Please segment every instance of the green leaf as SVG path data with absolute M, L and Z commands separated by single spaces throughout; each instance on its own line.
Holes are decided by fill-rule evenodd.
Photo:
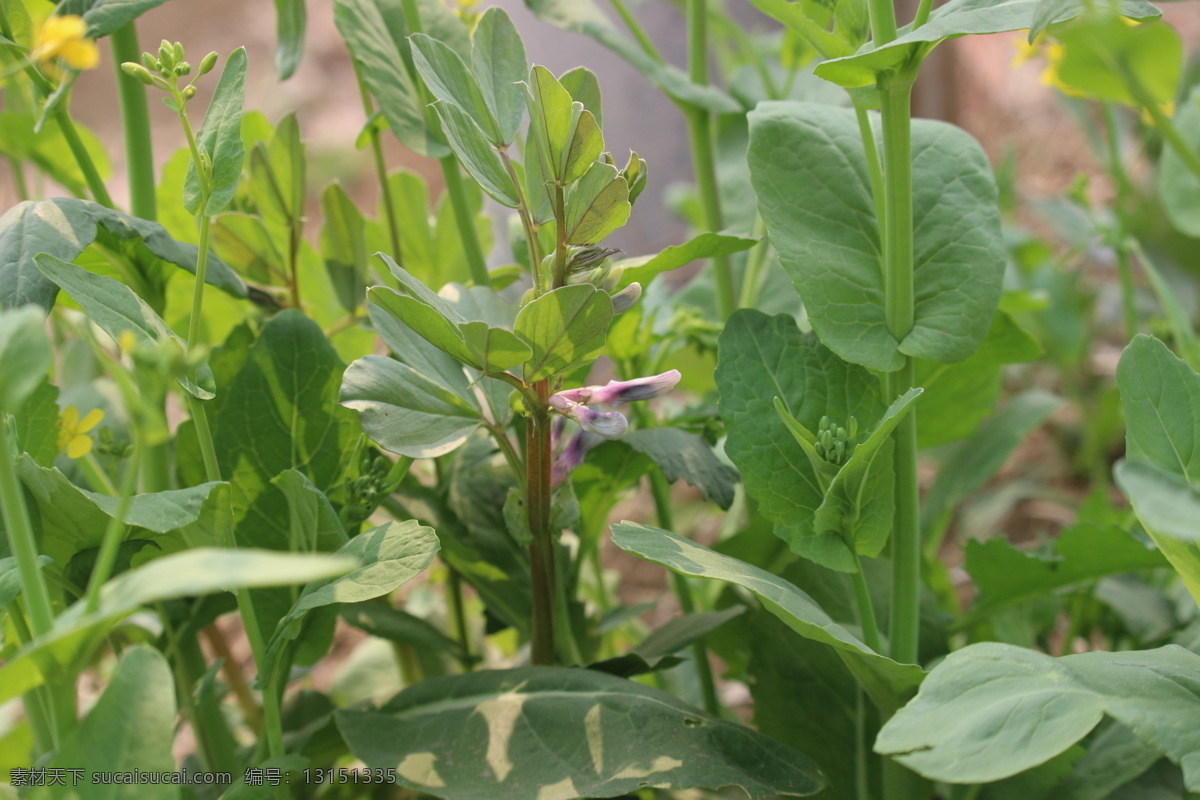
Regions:
M 452 392 L 468 405 L 475 406 L 478 401 L 462 364 L 422 338 L 409 327 L 375 303 L 369 303 L 367 307 L 368 315 L 373 328 L 389 349 L 394 358 L 408 365 L 427 378 Z
M 35 462 L 42 466 L 50 466 L 59 453 L 57 441 L 59 413 L 58 400 L 59 388 L 44 378 L 15 413 L 15 428 L 17 453 L 28 453 Z M 20 380 L 6 376 L 4 363 L 16 363 L 18 351 L 23 358 L 33 354 L 23 349 L 14 349 L 14 355 L 7 356 L 2 352 L 8 348 L 0 343 L 0 376 L 0 380 L 8 387 L 18 386 L 28 373 L 22 370 Z M 0 341 L 10 339 L 12 335 L 0 334 Z M 0 311 L 0 319 L 7 312 Z
M 36 530 L 40 552 L 51 557 L 57 564 L 66 565 L 76 554 L 99 547 L 106 526 L 117 510 L 117 498 L 81 489 L 70 482 L 57 468 L 40 466 L 27 455 L 17 461 L 17 471 L 37 514 Z M 130 500 L 121 519 L 123 523 L 134 528 L 126 534 L 128 540 L 148 540 L 163 544 L 167 538 L 177 538 L 190 547 L 224 543 L 223 537 L 211 535 L 219 526 L 217 518 L 222 503 L 226 501 L 227 483 L 206 483 L 184 489 L 134 495 Z
M 978 143 L 962 130 L 944 123 L 920 120 L 912 128 L 915 303 L 915 327 L 898 343 L 886 326 L 883 300 L 882 249 L 859 130 L 853 110 L 799 102 L 767 102 L 750 113 L 750 172 L 772 245 L 794 281 L 822 343 L 848 361 L 882 371 L 897 370 L 906 355 L 943 362 L 961 361 L 971 355 L 983 340 L 999 299 L 1005 256 L 992 171 Z
M 41 254 L 35 257 L 36 266 L 43 275 L 69 294 L 88 316 L 90 320 L 117 342 L 125 331 L 131 331 L 140 342 L 174 341 L 181 354 L 187 350 L 186 343 L 131 289 L 120 281 L 95 274 L 50 255 Z M 183 375 L 176 378 L 182 389 L 200 399 L 212 399 L 215 387 L 211 370 L 205 363 L 196 370 L 194 380 L 191 375 Z
M 286 80 L 292 76 L 300 62 L 303 51 L 306 22 L 306 11 L 305 0 L 275 0 L 277 20 L 276 24 L 277 42 L 275 58 L 276 74 L 279 80 Z
M 439 102 L 458 106 L 459 110 L 479 127 L 485 144 L 490 150 L 492 144 L 503 145 L 497 123 L 484 99 L 478 83 L 460 56 L 446 44 L 420 32 L 411 36 L 413 63 L 425 86 Z
M 0 311 L 0 413 L 17 413 L 43 382 L 52 364 L 53 356 L 45 327 L 45 318 L 40 310 L 30 305 Z M 8 459 L 9 453 L 2 453 L 0 457 Z M 6 417 L 0 424 L 7 424 Z
M 385 449 L 398 454 L 418 458 L 430 458 L 446 454 L 463 444 L 483 421 L 479 409 L 455 393 L 409 366 L 390 358 L 371 355 L 355 361 L 344 373 L 340 396 L 340 404 L 357 412 L 365 433 Z
M 531 301 L 519 312 L 513 330 L 529 347 L 532 354 L 524 366 L 525 381 L 533 383 L 589 364 L 602 354 L 607 333 L 613 314 L 608 294 L 586 283 L 557 288 Z
M 864 441 L 856 445 L 848 461 L 839 469 L 814 517 L 813 526 L 818 535 L 835 533 L 852 542 L 857 553 L 873 557 L 878 556 L 886 545 L 893 519 L 891 503 L 876 502 L 876 497 L 893 485 L 892 464 L 885 459 L 891 455 L 891 448 L 886 446 L 891 440 L 892 432 L 923 390 L 915 386 L 898 398 L 886 409 L 876 426 Z M 877 521 L 870 521 L 873 515 Z
M 1158 186 L 1163 208 L 1172 224 L 1179 230 L 1193 237 L 1200 236 L 1200 178 L 1193 173 L 1173 147 L 1163 147 L 1158 173 Z M 1180 104 L 1173 118 L 1173 122 L 1179 134 L 1193 152 L 1200 151 L 1200 87 L 1194 87 Z
M 66 0 L 59 4 L 54 13 L 60 15 L 71 14 L 83 16 L 88 25 L 87 37 L 92 38 L 99 38 L 106 36 L 140 16 L 147 11 L 163 4 L 167 0 Z
M 593 114 L 598 125 L 602 127 L 602 98 L 598 80 L 595 74 L 585 67 L 579 66 L 559 76 L 559 81 L 575 101 L 582 103 L 585 108 Z
M 623 288 L 637 281 L 645 288 L 653 278 L 664 272 L 676 269 L 699 259 L 726 255 L 747 250 L 755 246 L 759 240 L 752 238 L 733 235 L 705 232 L 680 245 L 669 246 L 657 254 L 621 259 L 614 264 L 614 269 L 623 269 L 617 288 Z
M 526 98 L 530 116 L 530 133 L 544 172 L 559 184 L 565 186 L 579 179 L 592 167 L 603 150 L 603 137 L 593 114 L 585 109 L 582 103 L 576 102 L 548 69 L 536 64 L 530 71 L 526 88 Z
M 88 201 L 66 198 L 20 202 L 0 217 L 0 306 L 10 308 L 34 302 L 49 311 L 52 307 L 59 288 L 41 274 L 34 263 L 35 255 L 46 253 L 66 261 L 72 261 L 96 240 L 105 245 L 138 240 L 151 255 L 195 274 L 197 247 L 174 240 L 160 224 L 132 217 Z M 210 255 L 205 282 L 238 297 L 244 297 L 247 291 L 242 280 L 219 259 Z
M 213 220 L 211 227 L 211 238 L 214 251 L 224 260 L 250 279 L 261 284 L 283 284 L 286 271 L 285 260 L 260 216 L 236 213 L 225 213 Z
M 594 671 L 531 667 L 517 670 L 489 671 L 425 681 L 400 693 L 378 712 L 345 710 L 337 712 L 338 725 L 352 752 L 370 767 L 393 769 L 400 784 L 451 800 L 572 800 L 578 797 L 619 795 L 649 786 L 676 788 L 741 786 L 752 799 L 769 795 L 806 796 L 823 789 L 826 780 L 807 757 L 742 726 L 711 717 L 664 692 Z M 480 769 L 457 769 L 454 764 L 479 763 Z
M 299 535 L 294 536 L 293 551 L 308 552 L 333 549 L 329 543 L 336 542 L 339 547 L 347 542 L 347 536 L 338 515 L 326 495 L 315 487 L 306 475 L 298 470 L 290 469 L 282 472 L 271 481 L 282 490 L 287 500 L 290 523 Z
M 723 555 L 670 532 L 644 525 L 624 522 L 612 526 L 613 542 L 620 548 L 686 576 L 724 581 L 743 588 L 757 596 L 765 607 L 801 636 L 832 647 L 876 704 L 885 711 L 898 707 L 923 678 L 924 673 L 919 666 L 898 663 L 872 650 L 849 631 L 836 622 L 807 594 L 781 578 L 737 559 Z
M 268 647 L 268 660 L 275 656 L 286 641 L 295 639 L 299 635 L 304 618 L 313 610 L 330 605 L 359 603 L 389 594 L 427 568 L 440 548 L 434 530 L 411 520 L 404 522 L 390 522 L 357 535 L 337 550 L 334 556 L 343 556 L 358 562 L 361 566 L 346 574 L 308 584 L 285 616 L 279 621 Z
M 592 0 L 525 0 L 526 4 L 538 18 L 554 26 L 589 36 L 622 58 L 637 70 L 654 86 L 674 100 L 719 114 L 744 112 L 742 106 L 728 94 L 715 86 L 694 84 L 685 73 L 677 68 L 654 60 L 639 45 L 617 30 Z
M 1082 14 L 1088 5 L 1080 0 L 1062 3 L 1049 21 L 1037 20 L 1042 0 L 951 0 L 933 11 L 927 22 L 915 31 L 902 31 L 902 35 L 881 47 L 867 47 L 854 54 L 824 62 L 815 68 L 818 76 L 844 87 L 856 87 L 874 84 L 878 73 L 892 71 L 910 64 L 915 68 L 929 51 L 940 41 L 968 34 L 990 34 L 1031 28 L 1036 21 L 1040 24 L 1051 24 L 1071 19 Z M 1121 14 L 1138 20 L 1161 15 L 1154 6 L 1141 0 L 1121 0 Z
M 966 545 L 966 567 L 977 588 L 976 601 L 960 625 L 967 626 L 1019 603 L 1051 595 L 1057 590 L 1108 576 L 1141 569 L 1151 569 L 1165 566 L 1162 553 L 1143 544 L 1119 527 L 1080 523 L 1062 532 L 1053 542 L 1049 553 L 1044 554 L 1018 549 L 1002 538 L 981 542 L 973 539 Z
M 856 48 L 834 32 L 828 31 L 807 15 L 804 3 L 787 0 L 751 0 L 752 4 L 762 13 L 775 19 L 814 47 L 822 58 L 834 58 L 850 55 Z
M 1087 800 L 1091 798 L 1111 797 L 1113 792 L 1148 771 L 1162 756 L 1159 750 L 1140 739 L 1126 726 L 1113 722 L 1102 725 L 1099 732 L 1091 739 L 1087 752 L 1077 763 L 1069 776 L 1055 787 L 1054 796 L 1057 800 Z
M 496 125 L 500 143 L 507 145 L 512 143 L 517 136 L 525 111 L 524 93 L 518 82 L 525 80 L 529 72 L 524 45 L 512 22 L 503 9 L 493 6 L 484 11 L 477 23 L 472 38 L 472 68 L 485 104 Z
M 1175 645 L 1141 652 L 1094 652 L 1055 659 L 1037 652 L 995 643 L 972 645 L 949 655 L 927 678 L 916 698 L 887 722 L 876 741 L 875 749 L 929 778 L 960 783 L 988 783 L 1040 765 L 1079 741 L 1107 715 L 1131 729 L 1140 739 L 1157 748 L 1182 768 L 1188 789 L 1200 790 L 1200 729 L 1189 723 L 1200 710 L 1200 687 L 1195 678 L 1200 666 L 1200 657 Z
M 326 268 L 342 306 L 349 313 L 353 313 L 364 301 L 366 284 L 367 262 L 363 215 L 338 182 L 328 184 L 322 195 L 321 206 L 324 224 L 321 230 L 321 251 Z
M 352 56 L 361 68 L 364 81 L 378 104 L 394 135 L 408 148 L 421 155 L 438 158 L 449 154 L 449 149 L 430 128 L 425 112 L 425 102 L 405 58 L 408 51 L 403 15 L 395 4 L 377 0 L 334 0 L 334 20 Z
M 625 180 L 614 166 L 600 162 L 592 164 L 573 187 L 566 192 L 566 227 L 568 243 L 578 245 L 598 243 L 627 221 L 631 213 L 628 186 Z
M 514 209 L 519 205 L 516 188 L 506 170 L 500 155 L 488 141 L 485 133 L 473 119 L 458 105 L 450 101 L 443 101 L 436 104 L 434 108 L 442 124 L 444 134 L 459 160 L 483 190 L 501 204 Z
M 529 347 L 509 330 L 480 319 L 466 319 L 447 302 L 384 254 L 379 254 L 399 282 L 403 293 L 384 287 L 373 287 L 368 290 L 368 298 L 434 346 L 463 363 L 482 372 L 501 372 L 524 362 L 532 356 Z M 461 292 L 461 287 L 453 287 L 452 291 Z
M 956 445 L 942 461 L 936 478 L 923 499 L 921 510 L 922 527 L 928 537 L 935 529 L 939 529 L 956 506 L 971 493 L 978 489 L 999 470 L 1024 437 L 1037 428 L 1063 403 L 1062 398 L 1037 390 L 1030 390 L 1012 399 L 998 412 L 982 424 L 970 438 Z
M 1145 335 L 1137 335 L 1125 349 L 1119 362 L 1117 374 L 1127 425 L 1127 457 L 1177 475 L 1189 483 L 1200 481 L 1200 376 L 1183 361 L 1173 355 L 1161 341 Z
M 1176 99 L 1183 65 L 1183 46 L 1179 34 L 1168 23 L 1153 21 L 1131 26 L 1119 17 L 1106 15 L 1098 18 L 1085 17 L 1056 29 L 1054 35 L 1062 45 L 1062 59 L 1057 65 L 1057 77 L 1063 83 L 1098 100 L 1116 102 L 1138 108 L 1143 104 L 1129 91 L 1126 74 L 1161 105 Z
M 663 427 L 631 431 L 621 438 L 620 442 L 650 457 L 658 466 L 669 481 L 673 483 L 681 479 L 702 490 L 705 496 L 727 511 L 733 501 L 735 484 L 739 481 L 738 472 L 721 461 L 702 437 L 676 428 Z
M 79 164 L 75 159 L 56 119 L 50 117 L 38 131 L 34 130 L 36 119 L 32 114 L 13 111 L 0 112 L 0 153 L 31 162 L 75 196 L 87 193 L 87 183 Z M 75 120 L 76 130 L 100 177 L 105 180 L 111 177 L 112 169 L 104 146 L 90 129 Z
M 282 491 L 271 483 L 275 477 L 289 468 L 302 471 L 318 491 L 327 492 L 341 480 L 343 467 L 359 440 L 360 430 L 353 412 L 337 405 L 343 364 L 317 324 L 297 310 L 287 310 L 272 317 L 265 325 L 227 387 L 222 386 L 221 404 L 210 417 L 220 471 L 233 485 L 233 506 L 240 544 L 284 550 L 290 548 L 287 501 Z
M 122 652 L 104 693 L 79 724 L 62 743 L 50 764 L 50 769 L 82 769 L 87 776 L 100 772 L 174 773 L 176 769 L 172 751 L 177 710 L 175 686 L 171 669 L 165 657 L 152 647 L 135 645 Z M 149 800 L 176 800 L 179 796 L 178 787 L 167 784 L 139 785 L 136 790 L 121 784 L 92 785 L 89 777 L 87 795 L 100 800 L 121 800 L 135 796 Z
M 1165 536 L 1191 542 L 1200 541 L 1200 492 L 1176 474 L 1142 462 L 1122 460 L 1115 466 L 1115 475 L 1119 487 L 1129 498 L 1141 523 L 1156 536 Z
M 748 494 L 758 501 L 760 512 L 775 524 L 774 530 L 794 551 L 830 568 L 852 573 L 856 561 L 839 534 L 816 532 L 813 519 L 824 500 L 823 484 L 812 462 L 775 409 L 774 398 L 779 397 L 793 416 L 802 426 L 815 431 L 824 415 L 845 428 L 853 416 L 862 431 L 872 430 L 886 409 L 879 395 L 878 380 L 863 368 L 846 363 L 819 343 L 813 334 L 801 334 L 792 316 L 769 317 L 755 310 L 741 310 L 731 316 L 718 342 L 718 365 L 714 376 L 719 392 L 719 411 L 727 427 L 726 452 L 740 472 Z M 881 486 L 869 496 L 876 509 L 861 527 L 884 525 L 890 530 L 892 491 Z M 865 541 L 874 541 L 877 534 L 868 530 L 858 531 Z
M 978 350 L 965 360 L 954 364 L 947 364 L 920 359 L 916 363 L 917 384 L 925 388 L 917 423 L 919 448 L 924 449 L 960 440 L 970 436 L 993 411 L 1000 392 L 1004 368 L 1007 364 L 1031 361 L 1043 356 L 1043 350 L 1036 340 L 1019 326 L 1007 312 L 998 309 Z M 972 402 L 964 404 L 963 397 L 972 397 Z
M 20 574 L 16 559 L 12 557 L 0 558 L 0 615 L 4 612 L 7 608 L 23 591 Z M 43 568 L 52 563 L 52 559 L 47 556 L 39 555 L 37 559 L 39 568 Z
M 237 48 L 228 58 L 197 136 L 197 144 L 201 152 L 209 157 L 211 168 L 210 195 L 203 197 L 196 164 L 190 164 L 185 182 L 184 203 L 188 213 L 213 215 L 225 210 L 231 204 L 242 174 L 245 151 L 241 134 L 241 119 L 243 111 L 247 58 L 245 48 Z
M 272 552 L 245 548 L 235 549 L 197 548 L 161 558 L 116 576 L 103 586 L 97 610 L 89 614 L 84 600 L 80 600 L 57 617 L 51 631 L 18 651 L 0 669 L 0 702 L 5 702 L 45 682 L 59 679 L 65 666 L 72 665 L 81 668 L 95 645 L 100 643 L 114 624 L 143 606 L 167 600 L 251 587 L 282 586 L 306 583 L 342 574 L 356 568 L 357 562 L 343 557 Z
M 304 218 L 307 199 L 305 148 L 302 141 L 295 113 L 288 113 L 277 124 L 266 142 L 257 142 L 250 149 L 249 167 L 250 179 L 246 186 L 246 191 L 264 220 L 284 229 Z

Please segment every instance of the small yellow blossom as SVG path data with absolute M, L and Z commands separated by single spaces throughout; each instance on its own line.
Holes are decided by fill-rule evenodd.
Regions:
M 66 408 L 59 417 L 58 424 L 57 447 L 60 452 L 65 451 L 69 458 L 78 459 L 88 454 L 92 448 L 94 440 L 86 433 L 92 429 L 104 418 L 104 412 L 100 409 L 93 409 L 84 417 L 80 419 L 78 409 L 72 404 Z
M 36 35 L 30 55 L 31 60 L 44 64 L 60 58 L 69 68 L 76 70 L 85 70 L 95 68 L 99 62 L 99 50 L 94 41 L 86 37 L 87 25 L 82 17 L 75 15 L 52 15 L 46 21 Z

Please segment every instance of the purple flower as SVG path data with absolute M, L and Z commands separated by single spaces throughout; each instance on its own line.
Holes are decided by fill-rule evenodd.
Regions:
M 573 404 L 596 405 L 617 405 L 627 402 L 652 399 L 668 392 L 680 381 L 681 375 L 679 371 L 673 369 L 658 375 L 623 381 L 610 381 L 603 386 L 584 387 L 562 391 L 551 397 L 551 405 L 561 411 L 555 403 L 555 399 L 559 398 Z
M 549 399 L 550 406 L 561 414 L 576 421 L 585 430 L 590 431 L 606 439 L 618 438 L 626 432 L 628 425 L 626 418 L 618 411 L 597 411 L 589 407 L 562 397 L 560 392 Z
M 571 439 L 556 460 L 552 469 L 552 487 L 556 487 L 565 481 L 573 469 L 582 464 L 590 444 L 589 439 L 594 441 L 595 437 L 590 435 L 584 430 L 580 428 Z

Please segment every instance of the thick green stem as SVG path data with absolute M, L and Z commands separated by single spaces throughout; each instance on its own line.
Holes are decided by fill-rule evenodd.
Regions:
M 719 232 L 724 226 L 716 170 L 711 113 L 705 109 L 694 106 L 683 106 L 697 186 L 700 194 L 704 228 L 710 232 Z M 708 84 L 707 0 L 688 0 L 687 9 L 688 39 L 688 74 L 693 83 L 703 86 Z M 727 319 L 736 307 L 737 293 L 728 256 L 716 256 L 712 260 L 716 284 L 718 311 L 721 319 Z
M 475 661 L 472 653 L 470 631 L 466 620 L 462 580 L 457 570 L 447 566 L 448 575 L 446 594 L 448 609 L 454 623 L 455 631 L 460 647 L 460 664 L 464 671 L 472 671 Z
M 0 507 L 7 533 L 9 548 L 17 562 L 18 572 L 34 636 L 41 636 L 49 632 L 53 625 L 54 617 L 47 585 L 38 564 L 37 546 L 22 490 L 11 454 L 11 445 L 7 415 L 0 412 Z
M 868 172 L 879 230 L 880 241 L 886 241 L 886 208 L 884 179 L 874 132 L 867 109 L 861 104 L 855 101 L 854 106 L 861 139 L 868 168 Z
M 872 35 L 872 43 L 876 48 L 893 41 L 897 36 L 897 26 L 893 0 L 868 0 L 868 5 L 870 24 Z
M 926 23 L 932 10 L 932 0 L 920 0 L 917 11 L 915 15 L 911 30 L 916 30 Z
M 889 331 L 898 342 L 902 342 L 913 327 L 915 309 L 914 300 L 913 229 L 911 151 L 911 78 L 880 82 L 884 154 L 885 210 L 884 263 L 885 318 Z M 891 616 L 889 629 L 892 658 L 903 663 L 916 663 L 919 630 L 920 538 L 917 472 L 916 413 L 909 411 L 894 431 L 896 488 L 893 536 L 893 581 Z M 915 385 L 914 359 L 906 357 L 902 368 L 886 376 L 887 399 L 893 399 Z
M 457 159 L 452 155 L 439 159 L 446 187 L 446 191 L 454 213 L 469 271 L 473 282 L 479 286 L 490 287 L 490 279 L 482 249 L 474 223 Z
M 109 38 L 111 45 L 116 76 L 119 102 L 123 122 L 127 170 L 130 188 L 130 210 L 135 217 L 152 220 L 156 219 L 156 190 L 152 142 L 145 85 L 120 69 L 123 62 L 139 62 L 141 56 L 135 24 L 131 21 L 113 32 Z
M 752 236 L 760 239 L 759 243 L 751 250 L 747 258 L 746 268 L 741 287 L 738 308 L 750 308 L 756 305 L 766 273 L 765 269 L 768 262 L 768 256 L 771 244 L 766 237 L 766 224 L 761 214 L 756 214 L 752 231 Z

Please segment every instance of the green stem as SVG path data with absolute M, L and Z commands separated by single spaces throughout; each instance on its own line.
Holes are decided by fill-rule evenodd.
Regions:
M 688 131 L 694 171 L 701 200 L 704 228 L 710 232 L 719 232 L 724 226 L 716 169 L 711 114 L 705 109 L 686 104 L 683 108 Z M 707 0 L 688 0 L 687 11 L 688 39 L 688 70 L 691 81 L 700 86 L 708 86 Z M 727 256 L 715 256 L 712 260 L 716 284 L 718 311 L 721 319 L 727 319 L 736 307 L 737 295 L 732 272 Z
M 517 210 L 526 238 L 529 261 L 530 273 L 534 282 L 535 290 L 538 294 L 544 293 L 546 287 L 541 270 L 542 257 L 536 224 L 533 219 L 524 190 L 506 150 L 498 149 L 501 160 L 510 179 L 517 192 L 518 204 Z
M 211 218 L 206 214 L 200 214 L 199 219 L 199 239 L 193 296 L 188 330 L 187 343 L 189 349 L 199 343 L 199 335 L 202 316 L 202 306 L 208 259 Z
M 7 415 L 0 412 L 0 508 L 7 532 L 9 548 L 17 562 L 18 572 L 34 636 L 41 636 L 49 632 L 53 626 L 54 618 L 49 592 L 38 563 L 37 547 L 24 496 L 14 465 Z
M 868 0 L 868 5 L 870 24 L 872 35 L 872 43 L 876 48 L 893 41 L 897 36 L 897 27 L 893 0 Z
M 741 287 L 738 308 L 750 308 L 756 305 L 766 273 L 765 269 L 771 244 L 766 237 L 767 232 L 765 221 L 760 213 L 756 213 L 751 236 L 761 239 L 751 251 L 747 258 L 746 269 Z
M 870 796 L 869 785 L 869 773 L 868 764 L 870 745 L 866 737 L 866 725 L 867 703 L 866 693 L 860 688 L 856 691 L 855 728 L 855 774 L 856 796 L 857 800 L 869 800 Z
M 73 156 L 77 163 L 96 202 L 109 208 L 116 208 L 97 169 L 81 139 L 70 115 L 65 107 L 61 107 L 53 115 Z
M 96 458 L 95 453 L 90 451 L 82 458 L 75 461 L 93 491 L 112 496 L 116 496 L 118 491 L 116 486 L 102 468 Z
M 1151 93 L 1142 83 L 1136 73 L 1118 60 L 1108 57 L 1105 62 L 1121 79 L 1133 97 L 1151 117 L 1157 130 L 1164 140 L 1195 176 L 1200 178 L 1200 156 L 1192 149 L 1169 117 L 1165 114 L 1160 105 Z M 1106 52 L 1101 48 L 1100 53 Z
M 448 155 L 439 160 L 446 186 L 446 192 L 451 203 L 472 280 L 478 286 L 490 287 L 490 278 L 467 198 L 457 159 L 452 155 Z
M 911 29 L 915 31 L 927 22 L 932 9 L 932 0 L 920 0 L 918 7 Z
M 137 485 L 139 460 L 135 455 L 127 460 L 118 494 L 116 507 L 106 526 L 94 567 L 87 586 L 85 608 L 87 613 L 93 613 L 98 607 L 101 588 L 111 575 L 119 552 L 120 545 L 124 540 L 127 529 L 124 520 L 129 503 Z
M 628 9 L 623 0 L 610 0 L 613 7 L 640 46 L 644 53 L 659 64 L 665 64 L 664 59 L 652 40 L 636 18 Z
M 123 62 L 139 62 L 141 56 L 135 23 L 131 21 L 113 32 L 109 37 L 116 74 L 119 103 L 123 122 L 127 170 L 130 188 L 130 210 L 135 217 L 151 220 L 156 220 L 156 190 L 152 142 L 145 85 L 120 69 Z
M 885 319 L 890 332 L 897 342 L 902 342 L 913 327 L 915 310 L 914 301 L 913 234 L 911 148 L 911 78 L 899 76 L 895 81 L 880 83 L 884 154 L 885 209 L 884 262 Z M 920 547 L 919 506 L 917 475 L 916 413 L 909 412 L 894 431 L 896 484 L 895 521 L 893 532 L 893 579 L 891 617 L 889 628 L 892 658 L 903 663 L 916 663 L 919 631 Z M 886 376 L 887 397 L 893 399 L 915 385 L 914 360 L 908 356 L 899 370 Z
M 386 223 L 393 257 L 397 264 L 403 267 L 404 263 L 394 200 L 389 183 L 385 157 L 383 150 L 381 133 L 378 127 L 371 122 L 374 112 L 371 96 L 361 75 L 361 68 L 356 60 L 352 62 L 365 114 L 371 127 L 368 135 L 370 139 L 376 175 L 380 186 L 380 195 L 386 217 Z
M 16 196 L 19 201 L 24 201 L 29 199 L 29 193 L 23 169 L 23 165 L 19 159 L 10 156 L 7 159 L 13 179 L 14 189 Z
M 862 567 L 861 558 L 856 555 L 857 569 L 851 576 L 854 589 L 857 615 L 863 635 L 863 641 L 874 651 L 881 654 L 885 653 L 873 605 Z
M 449 611 L 454 623 L 456 636 L 460 646 L 460 663 L 464 671 L 470 671 L 474 668 L 475 659 L 472 654 L 470 633 L 465 614 L 463 589 L 461 575 L 453 567 L 447 566 L 448 576 L 446 591 L 447 603 Z
M 43 685 L 22 694 L 22 706 L 31 731 L 35 749 L 34 754 L 48 753 L 56 749 L 53 719 L 53 700 L 47 686 Z M 23 647 L 33 640 L 33 635 L 26 622 L 25 612 L 19 599 L 8 616 L 16 633 L 17 642 Z
M 1126 242 L 1128 228 L 1124 211 L 1129 181 L 1122 162 L 1118 120 L 1111 103 L 1102 103 L 1106 122 L 1106 140 L 1110 174 L 1115 184 L 1114 213 L 1117 228 L 1114 245 L 1117 261 L 1118 274 L 1122 292 L 1122 301 L 1126 330 L 1126 338 L 1131 339 L 1138 331 L 1138 318 L 1135 292 L 1131 270 L 1129 249 Z
M 861 104 L 855 101 L 854 106 L 861 139 L 863 144 L 877 220 L 879 228 L 880 241 L 886 241 L 886 208 L 884 180 L 879 152 L 870 118 L 867 109 Z

